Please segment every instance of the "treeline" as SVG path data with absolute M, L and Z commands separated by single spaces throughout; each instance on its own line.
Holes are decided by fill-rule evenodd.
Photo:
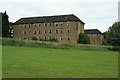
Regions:
M 116 23 L 112 23 L 114 24 L 108 28 L 108 31 L 104 32 L 103 35 L 104 36 L 103 45 L 109 45 L 114 47 L 111 49 L 115 50 L 119 50 L 120 52 L 120 22 L 114 22 Z

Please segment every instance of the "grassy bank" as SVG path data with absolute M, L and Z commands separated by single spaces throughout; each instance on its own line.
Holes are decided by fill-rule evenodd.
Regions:
M 17 46 L 21 46 L 36 47 L 42 47 L 53 48 L 64 49 L 68 49 L 66 48 L 70 49 L 70 48 L 74 49 L 72 48 L 77 49 L 92 50 L 107 50 L 111 48 L 111 46 L 98 45 L 94 45 L 86 44 L 87 45 L 83 44 L 73 44 L 61 43 L 53 42 L 39 41 L 25 40 L 11 39 L 7 38 L 3 38 L 2 40 L 2 44 L 4 45 Z
M 118 53 L 113 51 L 105 50 L 97 51 L 99 50 L 85 50 L 70 48 L 72 49 L 57 49 L 53 48 L 35 47 L 8 46 L 4 45 L 3 48 L 3 78 L 114 78 L 118 77 Z M 30 43 L 35 43 L 31 41 L 30 41 Z M 53 43 L 49 43 L 47 44 L 51 44 Z M 25 42 L 26 44 L 26 41 Z

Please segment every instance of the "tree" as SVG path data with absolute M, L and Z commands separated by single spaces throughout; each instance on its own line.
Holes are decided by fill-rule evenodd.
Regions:
M 110 27 L 109 28 L 107 34 L 107 40 L 108 40 L 110 45 L 112 45 L 115 49 L 119 49 L 120 51 L 120 22 L 117 22 L 113 23 L 114 24 Z
M 80 33 L 79 35 L 79 39 L 78 37 L 77 43 L 84 44 L 90 44 L 90 40 L 88 36 L 86 34 Z
M 37 40 L 37 38 L 36 37 L 32 37 L 32 40 Z
M 8 16 L 6 12 L 6 10 L 3 14 L 2 12 L 2 37 L 10 37 L 9 27 L 9 23 Z

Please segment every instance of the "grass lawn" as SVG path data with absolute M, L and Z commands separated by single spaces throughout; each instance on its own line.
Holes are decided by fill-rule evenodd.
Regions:
M 2 53 L 3 59 L 3 78 L 117 78 L 118 76 L 118 53 L 116 52 L 105 50 L 106 51 L 94 50 L 88 50 L 70 49 L 63 49 L 45 48 L 26 47 L 12 46 L 3 46 L 3 55 Z

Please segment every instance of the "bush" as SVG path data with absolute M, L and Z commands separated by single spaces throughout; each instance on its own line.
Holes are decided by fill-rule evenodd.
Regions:
M 37 40 L 37 38 L 36 37 L 32 37 L 32 40 Z
M 84 44 L 90 44 L 90 40 L 88 36 L 86 34 L 80 33 L 79 35 L 79 39 L 78 37 L 77 43 Z
M 85 44 L 87 45 L 81 44 L 76 44 L 62 43 L 53 42 L 41 41 L 26 40 L 11 39 L 9 38 L 2 38 L 2 45 L 18 46 L 22 46 L 35 47 L 42 47 L 53 48 L 66 49 L 70 49 L 70 48 L 74 49 L 78 49 L 91 50 L 107 50 L 111 48 L 111 46 L 105 46 L 99 45 L 95 45 Z

